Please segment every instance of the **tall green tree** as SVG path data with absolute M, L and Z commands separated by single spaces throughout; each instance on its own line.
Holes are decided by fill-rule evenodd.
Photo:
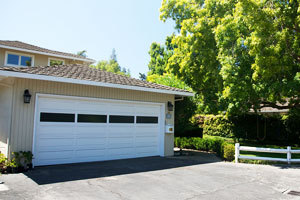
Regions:
M 172 43 L 172 40 L 175 35 L 174 34 L 172 35 L 167 37 L 164 45 L 154 42 L 151 44 L 149 52 L 148 52 L 150 56 L 150 61 L 148 65 L 149 71 L 148 70 L 148 75 L 156 74 L 161 75 L 165 74 L 168 61 L 169 58 L 173 55 L 173 51 L 176 46 L 175 47 Z
M 91 65 L 91 67 L 98 69 L 99 69 L 110 72 L 116 73 L 121 75 L 125 75 L 130 77 L 130 70 L 124 67 L 121 67 L 117 61 L 117 57 L 115 49 L 113 49 L 109 60 L 103 60 L 99 61 L 96 65 Z
M 300 101 L 299 97 L 300 93 L 300 11 L 299 2 L 295 0 L 286 1 L 272 0 L 229 0 L 225 1 L 219 0 L 163 0 L 160 19 L 164 21 L 171 19 L 175 21 L 178 35 L 172 37 L 172 45 L 175 46 L 167 62 L 165 69 L 176 75 L 198 93 L 202 103 L 204 112 L 216 113 L 225 110 L 231 113 L 237 113 L 246 112 L 251 108 L 257 109 L 268 106 L 280 109 L 291 108 L 299 108 Z
M 77 52 L 77 55 L 85 57 L 87 57 L 86 52 L 87 54 L 87 50 L 84 50 Z

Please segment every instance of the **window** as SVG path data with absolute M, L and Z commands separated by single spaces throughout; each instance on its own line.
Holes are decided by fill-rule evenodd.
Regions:
M 60 59 L 53 58 L 49 58 L 48 61 L 48 66 L 60 65 L 64 65 L 65 64 L 64 60 Z
M 146 116 L 137 116 L 136 119 L 136 123 L 140 123 L 151 124 L 157 124 L 158 122 L 158 117 Z
M 40 121 L 43 122 L 75 122 L 75 114 L 63 113 L 49 113 L 41 112 L 40 115 Z
M 110 115 L 109 118 L 109 123 L 134 123 L 134 116 L 128 116 L 114 115 Z
M 106 123 L 107 121 L 107 115 L 99 115 L 83 114 L 78 114 L 78 117 L 77 122 L 82 123 Z
M 5 65 L 10 66 L 20 66 L 24 67 L 29 66 L 33 66 L 33 60 L 34 56 L 19 54 L 18 53 L 6 52 L 6 58 Z

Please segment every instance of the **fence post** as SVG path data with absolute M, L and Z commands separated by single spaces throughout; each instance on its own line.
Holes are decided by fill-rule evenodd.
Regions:
M 235 163 L 238 163 L 239 153 L 240 149 L 239 151 L 240 145 L 241 144 L 237 143 L 235 145 Z
M 287 149 L 287 159 L 289 166 L 291 163 L 291 146 L 288 146 Z

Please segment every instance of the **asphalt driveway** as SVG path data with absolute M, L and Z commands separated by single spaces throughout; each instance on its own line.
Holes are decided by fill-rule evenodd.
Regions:
M 154 157 L 113 161 L 67 165 L 40 167 L 26 173 L 2 175 L 0 180 L 6 182 L 0 186 L 0 199 L 11 199 L 15 200 L 22 199 L 109 199 L 135 199 L 139 200 L 150 199 L 266 199 L 300 199 L 300 196 L 294 196 L 285 193 L 291 190 L 300 191 L 300 168 L 296 167 L 254 165 L 228 163 L 222 162 L 212 154 L 200 153 L 193 156 L 183 156 L 166 158 Z

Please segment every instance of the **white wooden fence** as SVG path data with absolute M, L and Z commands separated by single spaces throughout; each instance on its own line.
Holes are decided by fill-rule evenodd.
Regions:
M 238 159 L 243 159 L 260 160 L 273 161 L 282 162 L 286 162 L 289 164 L 291 164 L 293 162 L 300 162 L 300 159 L 292 159 L 292 154 L 299 154 L 300 152 L 300 150 L 292 150 L 290 146 L 287 147 L 287 149 L 283 149 L 265 148 L 261 148 L 245 146 L 240 146 L 239 142 L 238 144 L 237 142 L 235 145 L 235 162 L 238 163 Z M 285 158 L 280 158 L 264 157 L 246 156 L 240 155 L 240 151 L 262 152 L 271 153 L 283 153 L 287 154 L 287 157 Z

